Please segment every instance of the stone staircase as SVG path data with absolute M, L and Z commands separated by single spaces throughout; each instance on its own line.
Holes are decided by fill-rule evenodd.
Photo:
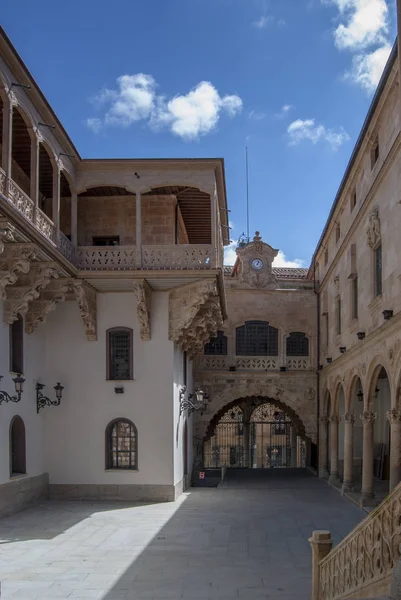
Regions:
M 390 495 L 335 547 L 333 549 L 330 531 L 314 531 L 310 540 L 312 551 L 312 600 L 346 600 L 354 598 L 401 600 L 401 490 L 401 482 Z

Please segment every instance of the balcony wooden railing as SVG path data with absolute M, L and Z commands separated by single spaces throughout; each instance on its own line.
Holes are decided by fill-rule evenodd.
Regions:
M 40 208 L 36 207 L 31 198 L 11 179 L 8 179 L 0 167 L 0 191 L 9 203 L 70 261 L 82 270 L 133 270 L 139 267 L 143 269 L 186 269 L 190 270 L 199 269 L 210 269 L 220 262 L 220 257 L 214 256 L 212 245 L 194 245 L 190 244 L 176 245 L 143 245 L 141 249 L 141 261 L 137 260 L 136 246 L 112 246 L 108 247 L 84 246 L 74 248 L 69 239 L 61 232 L 57 232 L 55 224 Z
M 392 570 L 400 559 L 401 527 L 401 484 L 399 484 L 387 498 L 346 537 L 323 558 L 318 564 L 318 590 L 314 590 L 316 596 L 321 600 L 339 600 L 347 598 L 361 598 L 388 595 L 390 585 Z

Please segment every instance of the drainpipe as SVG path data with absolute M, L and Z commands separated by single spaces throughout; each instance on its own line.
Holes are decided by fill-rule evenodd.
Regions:
M 317 402 L 317 421 L 316 425 L 317 435 L 317 478 L 319 475 L 319 448 L 320 430 L 319 432 L 320 424 L 320 341 L 321 337 L 320 316 L 320 297 L 319 293 L 317 289 L 316 276 L 316 261 L 314 260 L 313 266 L 314 288 L 314 293 L 316 294 L 317 306 L 317 348 L 316 371 L 317 395 L 316 394 Z

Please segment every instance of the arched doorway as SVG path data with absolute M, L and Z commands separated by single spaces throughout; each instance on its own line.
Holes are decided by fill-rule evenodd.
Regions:
M 10 424 L 10 476 L 13 477 L 26 473 L 26 449 L 25 426 L 21 417 L 15 415 Z
M 306 441 L 304 428 L 302 423 L 294 411 L 281 402 L 259 397 L 240 399 L 229 404 L 216 414 L 209 425 L 208 431 L 203 443 L 203 460 L 204 468 L 238 468 L 261 469 L 293 467 L 304 467 L 306 463 Z

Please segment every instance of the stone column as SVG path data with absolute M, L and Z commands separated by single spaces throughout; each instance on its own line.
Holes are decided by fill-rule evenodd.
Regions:
M 378 414 L 369 411 L 365 411 L 360 416 L 363 422 L 363 453 L 362 476 L 362 491 L 361 506 L 375 506 L 373 486 L 373 463 L 374 441 L 374 422 Z
M 7 180 L 12 177 L 12 133 L 13 111 L 13 103 L 8 99 L 4 99 L 3 108 L 3 113 L 2 117 L 3 121 L 2 150 L 2 167 L 5 172 Z M 8 185 L 6 185 L 6 189 L 8 190 Z
M 386 415 L 390 423 L 390 474 L 389 491 L 391 492 L 401 481 L 401 409 L 392 409 L 386 413 Z
M 327 416 L 322 416 L 319 420 L 319 477 L 327 479 L 329 477 L 328 466 L 328 426 L 329 420 Z
M 52 213 L 52 219 L 56 229 L 56 240 L 58 240 L 60 228 L 60 169 L 59 165 L 57 161 L 53 159 L 52 161 L 53 169 L 53 190 Z
M 36 213 L 38 208 L 39 196 L 39 139 L 36 133 L 33 128 L 28 128 L 28 130 L 31 140 L 30 174 L 30 196 L 34 203 L 34 221 L 36 224 Z
M 320 591 L 320 580 L 319 563 L 325 558 L 332 548 L 332 539 L 329 531 L 319 530 L 312 532 L 312 537 L 307 540 L 311 543 L 312 557 L 312 600 L 321 600 Z
M 73 247 L 76 247 L 78 243 L 77 236 L 77 193 L 75 192 L 71 192 L 71 240 Z
M 334 485 L 338 484 L 340 483 L 338 463 L 338 447 L 339 425 L 339 420 L 337 416 L 334 415 L 330 417 L 330 473 L 329 482 Z
M 298 439 L 297 432 L 293 426 L 291 429 L 291 467 L 293 468 L 297 468 L 298 466 Z
M 344 473 L 342 489 L 343 494 L 347 491 L 354 491 L 353 478 L 353 439 L 354 431 L 355 415 L 348 413 L 343 416 L 344 422 Z
M 141 192 L 137 191 L 136 194 L 136 267 L 141 269 L 142 263 L 142 223 L 141 200 Z

